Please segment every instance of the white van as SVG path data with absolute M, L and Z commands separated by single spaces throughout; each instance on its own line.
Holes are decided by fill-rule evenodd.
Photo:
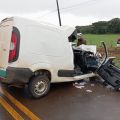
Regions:
M 75 53 L 79 53 L 79 50 L 73 48 L 71 42 L 70 43 L 71 35 L 75 30 L 75 28 L 67 27 L 62 27 L 56 26 L 49 24 L 16 17 L 11 17 L 13 18 L 7 18 L 3 20 L 0 24 L 0 77 L 0 81 L 9 85 L 23 85 L 28 84 L 28 87 L 31 94 L 34 98 L 38 98 L 47 94 L 50 88 L 50 83 L 66 82 L 70 81 L 74 81 L 86 78 L 87 77 L 91 77 L 95 76 L 95 74 L 89 71 L 85 71 L 88 69 L 84 66 L 84 62 L 79 64 L 83 65 L 83 70 L 81 70 L 80 65 L 78 65 L 76 61 L 81 61 L 75 60 Z

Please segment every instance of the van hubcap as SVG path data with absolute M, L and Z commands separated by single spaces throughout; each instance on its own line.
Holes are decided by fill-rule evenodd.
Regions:
M 39 82 L 37 82 L 37 84 L 35 86 L 34 92 L 39 95 L 45 91 L 46 90 L 46 86 L 45 82 L 41 81 Z

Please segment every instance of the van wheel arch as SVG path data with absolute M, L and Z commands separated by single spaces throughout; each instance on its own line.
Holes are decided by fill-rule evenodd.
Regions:
M 31 76 L 29 83 L 34 77 L 42 75 L 40 76 L 44 76 L 43 75 L 47 76 L 50 81 L 51 81 L 52 77 L 51 72 L 47 70 L 43 69 L 39 69 L 41 70 L 37 70 L 33 73 L 32 78 Z

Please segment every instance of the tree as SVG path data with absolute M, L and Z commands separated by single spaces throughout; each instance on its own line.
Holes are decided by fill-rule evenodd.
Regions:
M 111 33 L 120 33 L 120 19 L 119 18 L 115 18 L 111 20 L 108 22 L 108 32 Z
M 107 22 L 105 21 L 100 21 L 92 24 L 94 31 L 95 34 L 106 34 L 107 32 Z
M 85 34 L 90 34 L 88 33 L 93 34 L 101 34 L 112 33 L 116 33 L 116 34 L 120 33 L 120 18 L 115 18 L 109 21 L 102 21 L 96 22 L 91 25 L 87 26 L 77 26 L 76 28 L 78 32 L 81 32 Z

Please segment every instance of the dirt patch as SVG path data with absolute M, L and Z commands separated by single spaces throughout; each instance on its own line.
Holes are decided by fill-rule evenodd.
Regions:
M 117 67 L 118 66 L 120 69 L 120 48 L 108 48 L 108 55 L 111 57 L 116 57 L 116 59 L 114 61 Z M 105 55 L 104 50 L 103 48 L 98 48 L 98 50 L 101 54 L 103 57 Z
M 113 56 L 118 57 L 120 58 L 120 48 L 108 48 L 108 52 L 109 56 Z M 102 54 L 104 54 L 104 49 L 102 48 L 98 48 L 98 51 Z

